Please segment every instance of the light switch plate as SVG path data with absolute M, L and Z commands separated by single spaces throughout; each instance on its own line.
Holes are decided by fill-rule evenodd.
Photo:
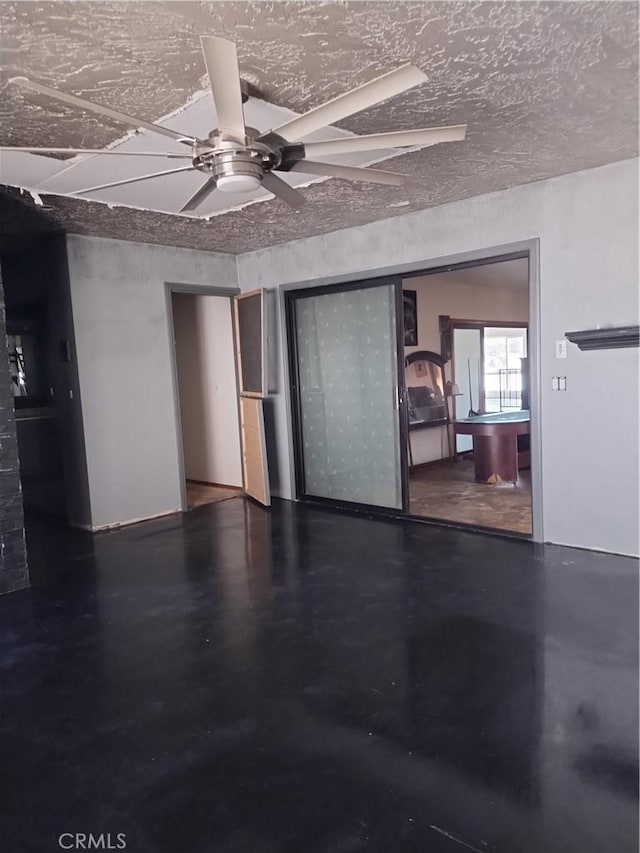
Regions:
M 556 341 L 556 358 L 567 358 L 567 339 L 563 339 Z

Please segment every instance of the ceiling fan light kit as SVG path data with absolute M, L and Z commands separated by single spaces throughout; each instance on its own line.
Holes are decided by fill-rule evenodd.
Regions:
M 229 175 L 220 175 L 216 180 L 216 189 L 226 192 L 237 193 L 245 193 L 254 192 L 260 188 L 262 175 L 250 174 L 241 174 L 236 173 Z
M 251 192 L 260 188 L 265 166 L 269 161 L 269 152 L 264 146 L 252 147 L 249 137 L 241 145 L 232 140 L 225 140 L 223 136 L 217 135 L 217 131 L 213 131 L 208 141 L 210 147 L 199 148 L 196 144 L 192 163 L 195 168 L 215 178 L 215 188 L 227 192 Z
M 427 78 L 419 68 L 408 64 L 380 76 L 264 133 L 245 126 L 243 108 L 247 96 L 240 77 L 235 44 L 219 37 L 207 36 L 200 39 L 211 87 L 218 125 L 205 139 L 199 139 L 56 90 L 22 77 L 13 78 L 9 82 L 20 87 L 105 116 L 135 128 L 161 134 L 190 148 L 190 153 L 159 153 L 155 156 L 191 160 L 191 165 L 103 184 L 66 193 L 76 196 L 176 173 L 200 171 L 207 179 L 180 209 L 180 213 L 196 212 L 216 189 L 226 193 L 252 193 L 263 187 L 297 211 L 305 202 L 304 196 L 276 174 L 290 172 L 397 186 L 404 184 L 409 176 L 374 169 L 321 162 L 311 158 L 389 149 L 422 147 L 447 142 L 462 141 L 465 137 L 466 125 L 384 133 L 318 141 L 304 142 L 304 137 L 424 82 Z M 116 150 L 8 147 L 0 149 L 35 153 L 106 154 L 113 156 L 121 154 Z

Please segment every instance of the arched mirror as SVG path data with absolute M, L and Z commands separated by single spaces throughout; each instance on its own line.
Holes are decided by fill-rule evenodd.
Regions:
M 405 381 L 407 393 L 409 428 L 414 429 L 425 427 L 441 426 L 448 422 L 445 389 L 444 369 L 445 360 L 437 353 L 430 351 L 417 351 L 407 356 L 405 360 Z

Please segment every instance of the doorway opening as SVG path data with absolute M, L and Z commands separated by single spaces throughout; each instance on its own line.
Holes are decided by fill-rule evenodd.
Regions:
M 175 370 L 182 463 L 183 491 L 183 509 L 190 509 L 206 504 L 237 497 L 243 495 L 243 480 L 238 399 L 231 299 L 229 295 L 209 294 L 170 289 L 173 330 Z
M 529 450 L 530 416 L 529 348 L 530 294 L 529 250 L 524 248 L 506 255 L 482 258 L 422 271 L 338 284 L 292 288 L 285 292 L 297 497 L 305 500 L 528 537 L 534 534 Z
M 533 533 L 529 443 L 530 421 L 528 388 L 529 262 L 527 255 L 436 271 L 403 280 L 403 291 L 414 293 L 417 307 L 417 332 L 415 345 L 405 347 L 407 399 L 433 391 L 440 403 L 438 420 L 427 415 L 436 411 L 433 405 L 410 418 L 410 511 L 413 515 L 529 536 Z M 436 371 L 435 383 L 426 368 Z M 416 378 L 416 371 L 421 368 L 424 379 Z

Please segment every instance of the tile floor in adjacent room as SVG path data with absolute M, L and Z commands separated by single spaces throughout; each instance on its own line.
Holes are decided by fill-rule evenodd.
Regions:
M 530 535 L 532 528 L 530 471 L 526 469 L 520 470 L 518 483 L 495 485 L 474 482 L 473 460 L 460 457 L 455 463 L 430 466 L 416 469 L 411 473 L 409 485 L 410 499 L 410 514 Z
M 276 500 L 269 512 L 246 500 L 230 500 L 95 536 L 29 520 L 28 541 L 34 586 L 0 598 L 2 641 L 3 852 L 40 853 L 58 850 L 60 833 L 125 833 L 127 851 L 138 853 L 449 853 L 636 853 L 638 842 L 638 564 L 632 559 L 404 521 L 375 520 Z

